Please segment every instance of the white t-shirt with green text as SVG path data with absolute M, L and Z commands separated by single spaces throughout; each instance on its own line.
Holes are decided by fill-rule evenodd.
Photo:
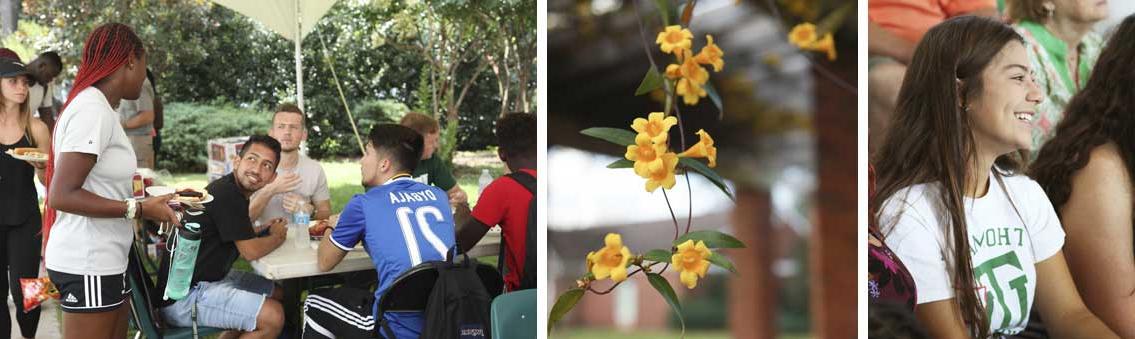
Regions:
M 1034 181 L 1022 175 L 1003 177 L 1005 191 L 991 172 L 987 194 L 980 198 L 964 198 L 964 205 L 977 295 L 986 309 L 992 333 L 1009 335 L 1018 333 L 1025 329 L 1035 296 L 1037 281 L 1035 264 L 1053 256 L 1062 248 L 1065 235 L 1056 213 L 1042 188 Z M 916 283 L 919 304 L 949 299 L 955 297 L 950 268 L 953 264 L 952 240 L 946 227 L 948 220 L 938 197 L 940 186 L 936 183 L 916 185 L 900 190 L 887 200 L 881 208 L 879 224 L 890 230 L 886 237 L 886 243 L 907 267 Z

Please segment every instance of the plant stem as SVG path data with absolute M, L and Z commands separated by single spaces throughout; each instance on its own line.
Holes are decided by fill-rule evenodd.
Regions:
M 592 292 L 599 295 L 603 295 L 611 293 L 614 289 L 622 283 L 622 281 L 616 283 L 609 288 L 603 291 L 596 290 L 590 285 L 587 287 L 588 291 Z M 638 273 L 642 272 L 643 268 L 641 266 L 629 274 L 627 275 L 628 279 Z M 665 263 L 664 268 L 657 273 L 661 274 L 665 272 L 669 265 L 669 263 Z M 646 266 L 651 268 L 660 263 L 661 262 L 656 262 Z
M 644 50 L 650 63 L 652 67 L 656 70 L 658 69 L 657 65 L 650 51 L 651 50 L 648 41 L 645 28 L 642 21 L 642 18 L 637 1 L 631 1 L 635 8 L 636 14 L 639 18 L 635 21 L 637 22 L 644 48 Z
M 663 195 L 666 201 L 666 204 L 671 215 L 674 225 L 674 241 L 678 240 L 679 231 L 679 227 L 677 219 L 670 202 L 666 193 L 666 188 L 662 188 Z
M 690 231 L 692 220 L 692 190 L 689 177 L 689 170 L 687 169 L 684 175 L 686 180 L 688 195 L 688 201 L 689 203 L 688 208 L 687 223 L 685 231 L 687 235 Z

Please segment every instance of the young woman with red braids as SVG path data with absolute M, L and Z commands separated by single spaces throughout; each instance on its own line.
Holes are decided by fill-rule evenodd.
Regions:
M 45 262 L 49 277 L 60 290 L 64 338 L 124 338 L 126 334 L 129 307 L 121 307 L 128 301 L 129 291 L 125 280 L 135 218 L 175 223 L 178 217 L 166 204 L 171 195 L 141 200 L 132 199 L 132 176 L 136 169 L 134 152 L 114 109 L 122 99 L 133 100 L 139 97 L 146 67 L 145 52 L 141 41 L 128 26 L 111 22 L 98 27 L 89 34 L 84 46 L 79 71 L 54 131 L 53 146 L 46 173 L 48 184 L 47 209 L 44 220 Z

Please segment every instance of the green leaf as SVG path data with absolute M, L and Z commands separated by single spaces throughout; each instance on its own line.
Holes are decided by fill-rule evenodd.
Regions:
M 737 272 L 731 260 L 728 258 L 718 253 L 713 253 L 708 259 L 710 263 L 728 270 L 733 273 L 737 273 Z
M 707 230 L 702 231 L 695 231 L 683 235 L 673 242 L 675 246 L 688 240 L 699 241 L 703 241 L 708 248 L 744 248 L 745 244 L 739 240 L 729 235 L 717 231 Z
M 726 186 L 723 178 L 706 165 L 695 159 L 691 158 L 680 158 L 679 163 L 689 169 L 694 171 L 702 175 L 708 179 L 732 200 L 735 200 L 733 193 L 729 191 L 728 187 Z
M 669 4 L 669 0 L 654 0 L 659 10 L 660 15 L 661 15 L 664 26 L 670 26 L 670 21 L 673 16 L 674 18 L 674 13 L 672 13 Z
M 642 81 L 634 94 L 637 96 L 649 93 L 656 89 L 660 88 L 664 79 L 659 71 L 652 65 L 647 71 Z
M 684 317 L 683 316 L 681 306 L 678 302 L 677 297 L 673 289 L 667 280 L 657 273 L 647 273 L 647 276 L 650 283 L 662 296 L 666 301 L 675 311 L 680 321 L 682 328 L 682 337 L 684 337 L 685 331 Z
M 643 255 L 645 260 L 649 260 L 657 262 L 661 262 L 666 263 L 671 261 L 673 253 L 672 251 L 660 249 L 655 249 L 649 251 Z
M 715 88 L 711 82 L 706 82 L 705 88 L 707 95 L 713 103 L 719 112 L 719 121 L 722 117 L 723 113 L 722 99 Z
M 551 310 L 548 321 L 548 326 L 547 331 L 550 333 L 555 324 L 575 306 L 584 294 L 585 290 L 578 288 L 573 288 L 560 295 Z
M 615 161 L 608 165 L 607 164 L 607 168 L 612 169 L 629 168 L 633 168 L 634 164 L 633 162 L 624 158 L 625 159 L 620 159 Z
M 817 25 L 816 35 L 820 37 L 828 33 L 833 32 L 837 28 L 842 25 L 846 18 L 855 8 L 855 3 L 849 2 L 833 11 L 822 19 Z
M 632 131 L 624 129 L 601 127 L 593 127 L 581 131 L 582 134 L 600 139 L 623 146 L 633 145 L 636 134 Z

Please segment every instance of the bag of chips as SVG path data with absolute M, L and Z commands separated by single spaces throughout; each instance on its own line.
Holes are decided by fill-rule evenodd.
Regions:
M 24 297 L 23 304 L 25 313 L 29 312 L 39 306 L 44 301 L 51 299 L 58 299 L 61 295 L 48 277 L 41 277 L 39 278 L 22 278 L 19 280 Z

